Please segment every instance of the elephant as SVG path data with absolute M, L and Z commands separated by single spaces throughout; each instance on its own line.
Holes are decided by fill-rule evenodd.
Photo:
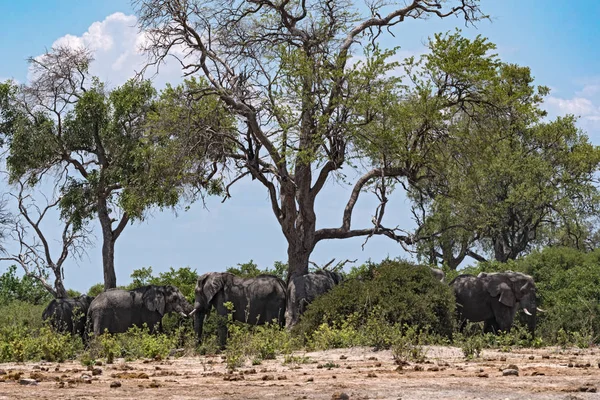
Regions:
M 95 335 L 100 335 L 106 330 L 110 333 L 123 333 L 133 326 L 142 327 L 145 322 L 151 332 L 162 331 L 162 319 L 165 313 L 176 312 L 185 317 L 193 310 L 192 306 L 175 286 L 168 285 L 164 286 L 150 285 L 131 290 L 111 289 L 99 294 L 90 305 L 87 317 L 87 330 Z
M 532 277 L 518 272 L 507 271 L 496 273 L 481 273 L 477 276 L 466 274 L 457 276 L 450 284 L 454 291 L 456 299 L 461 331 L 468 320 L 474 322 L 484 321 L 484 332 L 510 331 L 515 315 L 519 308 L 523 309 L 524 313 L 528 315 L 528 328 L 531 334 L 534 334 L 536 322 L 536 311 L 544 312 L 536 306 L 536 287 Z
M 232 316 L 234 321 L 245 322 L 251 324 L 261 325 L 275 320 L 282 327 L 284 323 L 284 315 L 286 303 L 286 290 L 285 283 L 276 276 L 263 274 L 253 278 L 242 278 L 229 273 L 210 272 L 198 277 L 195 293 L 194 309 L 188 316 L 194 315 L 194 326 L 197 336 L 198 343 L 201 343 L 204 319 L 214 305 L 219 316 L 226 316 L 229 311 L 225 305 L 228 301 L 233 304 Z M 220 347 L 225 348 L 227 336 L 227 327 L 223 318 L 219 318 L 217 325 Z
M 297 324 L 300 315 L 304 313 L 308 304 L 312 303 L 316 298 L 326 293 L 342 281 L 342 275 L 336 272 L 324 270 L 318 270 L 318 271 L 295 277 L 289 281 L 287 289 L 287 305 L 285 314 L 286 328 L 290 329 Z
M 61 298 L 53 299 L 44 310 L 42 314 L 42 319 L 49 322 L 54 329 L 59 332 L 67 332 L 76 335 L 83 335 L 85 330 L 86 316 L 90 305 L 94 298 L 86 295 L 82 295 L 74 298 Z
M 444 282 L 445 278 L 445 274 L 442 270 L 438 268 L 430 267 L 431 272 L 435 278 L 442 282 Z

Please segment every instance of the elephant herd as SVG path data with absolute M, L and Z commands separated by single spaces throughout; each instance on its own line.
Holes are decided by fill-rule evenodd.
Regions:
M 81 335 L 85 342 L 89 333 L 99 335 L 105 332 L 114 333 L 126 332 L 130 327 L 147 325 L 151 332 L 162 329 L 162 317 L 167 313 L 173 312 L 185 317 L 194 317 L 194 327 L 199 343 L 202 336 L 204 319 L 213 307 L 219 316 L 227 316 L 230 312 L 233 320 L 258 325 L 274 321 L 290 329 L 297 324 L 299 317 L 311 302 L 337 285 L 342 283 L 342 276 L 335 272 L 323 270 L 292 278 L 288 283 L 273 275 L 262 275 L 252 278 L 242 278 L 229 273 L 210 272 L 198 277 L 195 289 L 195 300 L 193 305 L 188 302 L 178 288 L 169 285 L 165 286 L 150 285 L 131 290 L 110 289 L 94 297 L 83 295 L 76 298 L 53 299 L 41 316 L 57 330 Z M 457 311 L 462 329 L 467 320 L 474 322 L 484 321 L 484 332 L 509 331 L 516 313 L 520 308 L 529 316 L 528 327 L 533 332 L 535 325 L 536 311 L 542 311 L 536 305 L 535 283 L 529 275 L 509 271 L 502 273 L 481 273 L 477 276 L 469 275 L 460 275 L 450 282 L 457 300 Z M 218 318 L 217 327 L 220 345 L 224 347 L 227 337 L 227 325 L 224 318 Z M 433 276 L 442 282 L 445 276 L 440 269 L 431 268 Z

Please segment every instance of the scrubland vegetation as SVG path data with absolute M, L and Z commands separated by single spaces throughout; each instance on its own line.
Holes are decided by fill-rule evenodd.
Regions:
M 229 321 L 229 341 L 226 349 L 220 351 L 216 335 L 216 314 L 209 315 L 202 344 L 197 345 L 191 321 L 175 315 L 166 315 L 163 321 L 164 333 L 150 334 L 145 329 L 133 328 L 126 333 L 92 338 L 88 346 L 84 346 L 80 337 L 56 333 L 41 321 L 42 310 L 50 299 L 43 288 L 27 277 L 19 278 L 12 269 L 0 276 L 2 290 L 0 294 L 0 362 L 36 360 L 60 361 L 75 358 L 85 365 L 93 365 L 96 361 L 113 362 L 116 357 L 131 360 L 145 358 L 163 359 L 170 356 L 225 353 L 229 369 L 248 363 L 257 364 L 282 354 L 286 363 L 303 363 L 302 358 L 293 351 L 368 346 L 378 349 L 390 349 L 398 363 L 424 358 L 423 346 L 430 344 L 452 345 L 461 347 L 466 358 L 477 358 L 484 348 L 495 348 L 509 352 L 516 347 L 573 346 L 585 348 L 598 343 L 600 339 L 600 306 L 600 251 L 585 253 L 573 249 L 556 247 L 533 253 L 519 260 L 506 263 L 481 263 L 462 272 L 474 273 L 509 270 L 520 271 L 535 276 L 538 298 L 546 313 L 539 315 L 534 338 L 518 320 L 510 332 L 497 335 L 482 333 L 481 324 L 469 324 L 463 333 L 457 331 L 454 298 L 449 286 L 434 279 L 427 268 L 406 261 L 386 260 L 378 264 L 368 263 L 347 271 L 345 282 L 313 302 L 291 332 L 273 324 L 255 327 Z M 129 289 L 146 283 L 177 285 L 189 300 L 193 300 L 196 272 L 188 268 L 172 269 L 154 276 L 151 267 L 134 271 Z M 237 274 L 252 274 L 260 270 L 253 262 L 238 265 Z M 457 271 L 447 270 L 447 282 Z M 90 293 L 97 289 L 91 286 Z

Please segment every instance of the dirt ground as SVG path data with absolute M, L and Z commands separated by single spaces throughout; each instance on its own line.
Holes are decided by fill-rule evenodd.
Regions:
M 389 351 L 373 351 L 367 347 L 295 354 L 297 363 L 285 364 L 283 358 L 266 361 L 256 366 L 247 365 L 231 373 L 227 372 L 225 362 L 221 356 L 203 357 L 186 357 L 161 361 L 149 360 L 130 362 L 119 360 L 110 365 L 103 364 L 90 371 L 76 361 L 61 363 L 24 363 L 0 364 L 0 399 L 262 399 L 519 399 L 600 399 L 600 348 L 562 350 L 555 348 L 514 350 L 508 353 L 488 350 L 477 360 L 465 361 L 459 348 L 432 346 L 426 348 L 426 362 L 418 364 L 413 362 L 399 370 Z M 503 376 L 504 370 L 518 368 L 518 375 Z M 34 384 L 24 385 L 22 379 L 28 379 Z

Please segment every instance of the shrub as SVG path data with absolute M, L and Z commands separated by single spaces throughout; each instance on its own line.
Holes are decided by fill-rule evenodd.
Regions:
M 336 287 L 313 302 L 302 317 L 294 331 L 314 342 L 323 342 L 323 337 L 328 336 L 325 341 L 331 341 L 334 330 L 341 328 L 352 335 L 362 331 L 363 341 L 378 346 L 389 346 L 391 332 L 405 325 L 411 326 L 418 332 L 433 332 L 447 336 L 451 335 L 454 324 L 455 301 L 451 289 L 434 278 L 428 268 L 417 266 L 408 262 L 388 259 L 379 264 L 369 264 L 356 270 L 351 274 L 353 278 Z M 348 341 L 343 340 L 338 345 L 344 345 L 354 341 L 348 337 Z M 325 342 L 317 345 L 324 346 Z

